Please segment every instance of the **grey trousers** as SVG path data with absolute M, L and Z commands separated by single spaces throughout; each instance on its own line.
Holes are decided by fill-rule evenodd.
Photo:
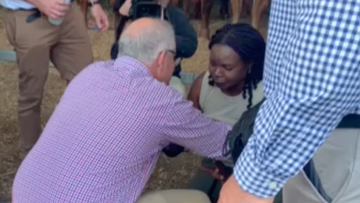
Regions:
M 319 149 L 314 156 L 312 160 L 313 167 L 309 167 L 307 170 L 303 170 L 297 175 L 289 180 L 283 188 L 283 203 L 360 203 L 360 129 L 336 129 L 324 144 Z

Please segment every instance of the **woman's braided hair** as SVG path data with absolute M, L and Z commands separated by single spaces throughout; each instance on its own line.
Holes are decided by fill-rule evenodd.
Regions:
M 266 44 L 263 38 L 260 33 L 249 24 L 241 23 L 236 24 L 228 24 L 221 28 L 217 30 L 215 34 L 211 38 L 209 45 L 209 50 L 216 44 L 220 44 L 228 46 L 232 48 L 239 56 L 242 61 L 246 64 L 252 63 L 252 65 L 249 69 L 245 78 L 245 82 L 243 90 L 243 98 L 246 99 L 248 93 L 248 104 L 247 109 L 251 108 L 252 104 L 252 90 L 257 88 L 257 84 L 262 80 L 263 74 L 263 70 L 265 54 L 265 48 Z M 214 82 L 210 74 L 209 79 L 209 85 L 213 86 Z

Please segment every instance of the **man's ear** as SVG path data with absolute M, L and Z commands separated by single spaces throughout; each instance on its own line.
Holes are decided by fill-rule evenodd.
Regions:
M 165 68 L 163 64 L 164 64 L 167 52 L 166 51 L 162 51 L 159 55 L 158 58 L 157 63 L 159 71 L 163 71 L 164 67 Z

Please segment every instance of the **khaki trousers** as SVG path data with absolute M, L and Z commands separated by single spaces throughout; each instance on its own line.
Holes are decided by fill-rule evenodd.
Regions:
M 315 154 L 313 158 L 314 167 L 319 178 L 324 192 L 326 193 L 326 197 L 319 192 L 318 186 L 314 185 L 303 170 L 297 175 L 289 180 L 285 185 L 283 189 L 283 202 L 286 203 L 360 203 L 360 129 L 336 129 L 333 133 L 319 149 Z
M 26 22 L 27 17 L 36 11 L 26 11 L 22 10 L 12 11 L 8 11 L 6 26 L 7 36 L 10 43 L 14 48 L 17 55 L 17 59 L 19 70 L 19 90 L 18 113 L 20 132 L 20 147 L 26 153 L 31 149 L 38 139 L 42 131 L 41 124 L 41 104 L 43 96 L 44 86 L 47 79 L 50 59 L 60 73 L 62 78 L 68 82 L 85 67 L 91 63 L 93 59 L 90 41 L 82 13 L 77 5 L 73 3 L 61 25 L 56 26 L 49 23 L 47 17 L 43 16 L 29 23 Z
M 206 194 L 200 191 L 196 190 L 176 189 L 172 189 L 174 190 L 163 190 L 146 193 L 140 197 L 138 201 L 135 203 L 211 203 L 210 199 L 208 198 Z

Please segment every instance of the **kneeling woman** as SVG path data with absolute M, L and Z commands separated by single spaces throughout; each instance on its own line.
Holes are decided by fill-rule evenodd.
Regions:
M 242 114 L 250 108 L 260 102 L 263 98 L 262 82 L 265 48 L 265 42 L 261 35 L 253 28 L 247 24 L 228 24 L 220 29 L 213 35 L 209 44 L 210 54 L 209 70 L 203 73 L 196 79 L 191 88 L 188 99 L 192 101 L 195 108 L 199 109 L 207 116 L 212 119 L 234 125 L 239 119 Z M 190 187 L 204 191 L 216 202 L 221 183 L 213 178 L 210 174 L 200 171 L 191 182 Z M 204 159 L 202 165 L 203 168 L 210 170 L 215 167 L 213 161 L 208 159 Z M 234 164 L 229 160 L 224 164 L 231 167 Z

